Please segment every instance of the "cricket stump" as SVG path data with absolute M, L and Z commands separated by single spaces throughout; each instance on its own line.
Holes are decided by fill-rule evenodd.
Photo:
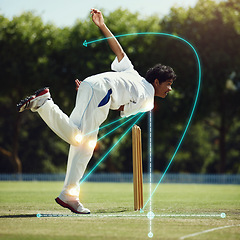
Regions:
M 139 126 L 135 125 L 134 125 L 132 129 L 132 145 L 133 165 L 133 179 L 134 199 L 134 210 L 137 211 L 142 209 L 143 207 L 143 184 L 142 165 L 142 151 L 141 134 L 141 130 Z

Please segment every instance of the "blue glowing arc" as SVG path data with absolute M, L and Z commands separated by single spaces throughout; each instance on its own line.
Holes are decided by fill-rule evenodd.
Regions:
M 181 137 L 173 155 L 169 163 L 164 172 L 157 185 L 144 205 L 143 208 L 144 209 L 151 199 L 152 197 L 159 185 L 162 181 L 165 175 L 173 161 L 181 145 L 186 134 L 192 119 L 193 115 L 195 111 L 199 96 L 201 84 L 201 65 L 199 57 L 197 52 L 193 46 L 193 45 L 183 38 L 176 35 L 168 34 L 170 33 L 150 32 L 142 32 L 138 33 L 130 33 L 126 34 L 116 35 L 115 38 L 130 36 L 137 35 L 158 35 L 165 36 L 177 39 L 184 42 L 185 43 L 192 49 L 195 55 L 197 61 L 198 69 L 198 84 L 196 93 L 192 109 L 191 110 L 190 115 L 188 119 L 188 121 Z M 86 39 L 83 44 L 86 48 L 89 44 L 106 40 L 113 37 L 109 37 L 107 38 L 103 38 L 87 42 Z

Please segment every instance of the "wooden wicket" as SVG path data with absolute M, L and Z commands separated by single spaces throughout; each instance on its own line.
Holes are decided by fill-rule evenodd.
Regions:
M 132 129 L 132 143 L 133 163 L 133 178 L 134 198 L 134 209 L 135 211 L 139 210 L 143 208 L 143 185 L 142 166 L 142 151 L 141 134 L 141 130 L 139 126 L 135 125 L 134 125 Z

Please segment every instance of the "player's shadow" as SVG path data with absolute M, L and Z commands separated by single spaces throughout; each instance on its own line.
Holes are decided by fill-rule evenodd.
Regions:
M 120 209 L 100 209 L 94 212 L 97 213 L 98 214 L 99 213 L 103 213 L 112 214 L 121 213 L 128 212 L 131 210 L 122 208 Z
M 26 218 L 37 217 L 36 214 L 21 214 L 17 215 L 1 215 L 0 218 Z

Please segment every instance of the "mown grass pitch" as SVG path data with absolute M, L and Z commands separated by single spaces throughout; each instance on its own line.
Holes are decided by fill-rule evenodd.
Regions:
M 240 186 L 236 185 L 207 185 L 175 184 L 161 184 L 152 198 L 152 210 L 156 216 L 152 220 L 152 227 L 153 237 L 149 239 L 148 235 L 150 226 L 150 221 L 146 216 L 149 210 L 149 205 L 144 209 L 144 213 L 133 212 L 133 186 L 129 183 L 84 183 L 81 188 L 81 200 L 92 212 L 89 216 L 74 215 L 69 210 L 62 208 L 55 203 L 54 198 L 60 193 L 63 182 L 0 182 L 0 239 L 27 239 L 31 240 L 40 239 L 62 240 L 81 239 L 139 239 L 178 240 L 183 239 L 198 240 L 235 240 L 240 239 Z M 37 213 L 45 214 L 68 215 L 73 215 L 67 217 L 36 217 Z M 146 183 L 144 186 L 144 202 L 149 198 L 149 187 Z M 209 232 L 202 232 L 206 230 L 218 228 L 225 226 L 232 226 L 225 228 L 219 229 Z M 226 218 L 221 218 L 220 213 L 226 213 Z M 198 235 L 188 236 L 186 235 L 198 233 Z

